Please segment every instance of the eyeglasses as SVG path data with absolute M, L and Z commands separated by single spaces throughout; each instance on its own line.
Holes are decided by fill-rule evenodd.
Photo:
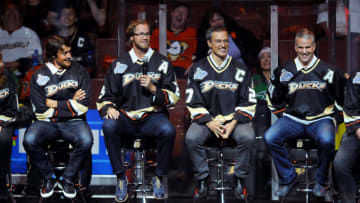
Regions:
M 134 33 L 135 36 L 139 36 L 144 37 L 150 36 L 150 33 L 148 32 L 146 33 Z

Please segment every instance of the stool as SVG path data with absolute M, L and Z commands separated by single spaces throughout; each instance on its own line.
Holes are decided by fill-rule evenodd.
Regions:
M 134 198 L 136 199 L 138 194 L 142 194 L 142 203 L 146 203 L 147 197 L 147 193 L 153 192 L 151 184 L 147 183 L 145 178 L 146 160 L 146 150 L 152 150 L 156 147 L 156 143 L 151 138 L 147 138 L 136 136 L 132 139 L 124 140 L 123 147 L 123 151 L 133 152 L 135 156 L 134 157 L 135 159 L 133 165 L 129 162 L 124 162 L 124 166 L 128 169 L 133 169 L 133 181 L 129 181 L 128 186 L 128 191 L 133 192 L 134 194 Z M 167 203 L 167 197 L 165 193 L 164 200 Z
M 67 141 L 63 139 L 55 139 L 45 144 L 46 154 L 48 157 L 50 162 L 52 163 L 55 176 L 58 182 L 60 178 L 63 173 L 69 159 L 70 154 L 73 150 L 73 146 Z M 41 203 L 48 200 L 52 200 L 54 198 L 54 194 L 52 197 L 46 198 L 40 198 L 40 203 Z M 54 190 L 54 193 L 61 194 L 62 194 L 62 192 L 57 186 Z M 65 197 L 61 195 L 59 199 L 64 199 Z M 75 202 L 75 198 L 70 200 L 72 201 L 70 202 Z M 75 188 L 79 185 L 75 184 Z
M 313 139 L 307 138 L 299 138 L 287 142 L 286 145 L 287 143 L 288 148 L 296 150 L 303 150 L 305 153 L 305 159 L 303 164 L 293 161 L 293 165 L 298 168 L 302 168 L 304 169 L 305 179 L 304 187 L 302 188 L 297 188 L 297 190 L 295 191 L 301 192 L 305 192 L 306 194 L 306 203 L 310 203 L 310 197 L 309 193 L 313 192 L 313 189 L 309 187 L 311 186 L 310 179 L 310 170 L 316 167 L 315 166 L 315 165 L 311 163 L 311 151 L 318 148 L 317 147 L 317 146 Z M 285 202 L 287 195 L 286 195 L 282 198 L 281 202 Z
M 205 142 L 206 150 L 209 156 L 210 151 L 215 151 L 217 155 L 215 158 L 209 158 L 207 159 L 210 168 L 216 168 L 216 179 L 209 182 L 210 186 L 209 185 L 208 190 L 212 190 L 217 192 L 217 198 L 219 203 L 225 203 L 225 196 L 224 192 L 228 190 L 233 190 L 234 187 L 230 183 L 230 181 L 226 181 L 224 175 L 225 167 L 229 167 L 235 165 L 232 159 L 224 159 L 224 150 L 230 150 L 234 149 L 237 145 L 236 141 L 232 139 L 220 139 L 215 137 L 209 139 Z M 196 203 L 197 199 L 195 196 L 194 203 Z M 215 183 L 215 186 L 210 185 Z M 245 198 L 245 203 L 248 200 Z

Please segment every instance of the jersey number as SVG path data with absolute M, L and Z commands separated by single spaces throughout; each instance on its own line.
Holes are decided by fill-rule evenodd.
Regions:
M 195 91 L 191 88 L 187 89 L 186 90 L 186 95 L 187 95 L 186 99 L 186 103 L 190 103 L 192 99 L 194 92 Z

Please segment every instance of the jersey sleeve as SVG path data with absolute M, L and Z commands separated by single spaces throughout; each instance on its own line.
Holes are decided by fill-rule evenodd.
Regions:
M 281 68 L 280 67 L 275 69 L 270 82 L 267 93 L 267 101 L 269 109 L 277 116 L 282 116 L 282 113 L 285 111 L 287 102 L 286 104 L 287 87 L 281 84 L 280 79 L 281 72 Z
M 174 69 L 171 63 L 168 61 L 163 60 L 158 69 L 162 74 L 162 78 L 161 82 L 157 85 L 155 98 L 154 99 L 154 104 L 158 106 L 169 107 L 171 107 L 175 105 L 179 99 L 180 95 L 180 91 L 177 83 Z
M 46 80 L 46 78 L 42 78 L 40 77 L 45 77 L 38 74 L 34 74 L 31 79 L 30 84 L 30 97 L 33 108 L 35 115 L 38 120 L 46 120 L 48 121 L 57 114 L 57 112 L 54 108 L 50 108 L 46 106 L 46 95 L 45 91 L 43 87 L 39 85 L 37 81 Z
M 246 70 L 237 70 L 242 72 L 243 77 L 241 77 L 242 80 L 240 84 L 240 87 L 237 104 L 236 103 L 235 112 L 234 119 L 235 119 L 240 123 L 246 123 L 250 121 L 254 118 L 257 100 L 256 102 L 256 95 L 255 91 L 251 86 L 251 81 L 252 81 L 250 72 Z
M 188 82 L 186 92 L 186 100 L 187 108 L 190 113 L 190 114 L 192 121 L 201 124 L 207 123 L 207 122 L 211 121 L 212 117 L 206 107 L 205 102 L 201 93 L 201 90 L 199 84 L 198 86 L 196 82 L 194 79 L 194 72 L 192 68 L 189 73 L 188 80 Z
M 121 86 L 122 88 L 120 74 L 115 74 L 114 71 L 114 67 L 116 63 L 116 61 L 114 61 L 109 69 L 109 70 L 106 75 L 104 80 L 104 84 L 99 95 L 96 105 L 99 113 L 101 117 L 107 116 L 106 115 L 107 109 L 110 107 L 116 107 L 117 102 L 119 97 L 120 97 L 122 91 Z
M 6 109 L 2 112 L 0 112 L 0 126 L 7 126 L 7 125 L 15 120 L 16 114 L 18 107 L 18 101 L 16 93 L 16 84 L 15 82 L 10 75 L 9 73 L 8 76 L 7 76 L 10 81 L 9 90 L 9 95 L 5 102 L 6 108 L 3 109 Z
M 350 134 L 355 133 L 355 132 L 359 127 L 360 129 L 360 72 L 358 72 L 353 75 L 350 78 L 347 82 L 345 91 L 346 91 L 345 97 L 344 108 L 344 119 L 348 133 Z
M 58 101 L 58 106 L 57 110 L 58 112 L 56 116 L 60 118 L 71 118 L 78 117 L 84 115 L 88 111 L 88 107 L 90 102 L 91 94 L 91 89 L 90 78 L 88 72 L 81 68 L 81 71 L 79 71 L 78 82 L 79 80 L 79 86 L 77 90 L 81 89 L 84 90 L 86 95 L 85 98 L 79 101 L 71 99 L 70 97 L 68 100 L 62 100 Z

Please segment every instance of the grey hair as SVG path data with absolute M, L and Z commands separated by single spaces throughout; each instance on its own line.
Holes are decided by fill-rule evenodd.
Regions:
M 296 44 L 296 40 L 299 38 L 307 39 L 311 39 L 312 40 L 312 44 L 316 43 L 315 42 L 315 37 L 313 32 L 306 28 L 302 28 L 304 29 L 300 29 L 296 34 L 295 38 L 295 42 Z

